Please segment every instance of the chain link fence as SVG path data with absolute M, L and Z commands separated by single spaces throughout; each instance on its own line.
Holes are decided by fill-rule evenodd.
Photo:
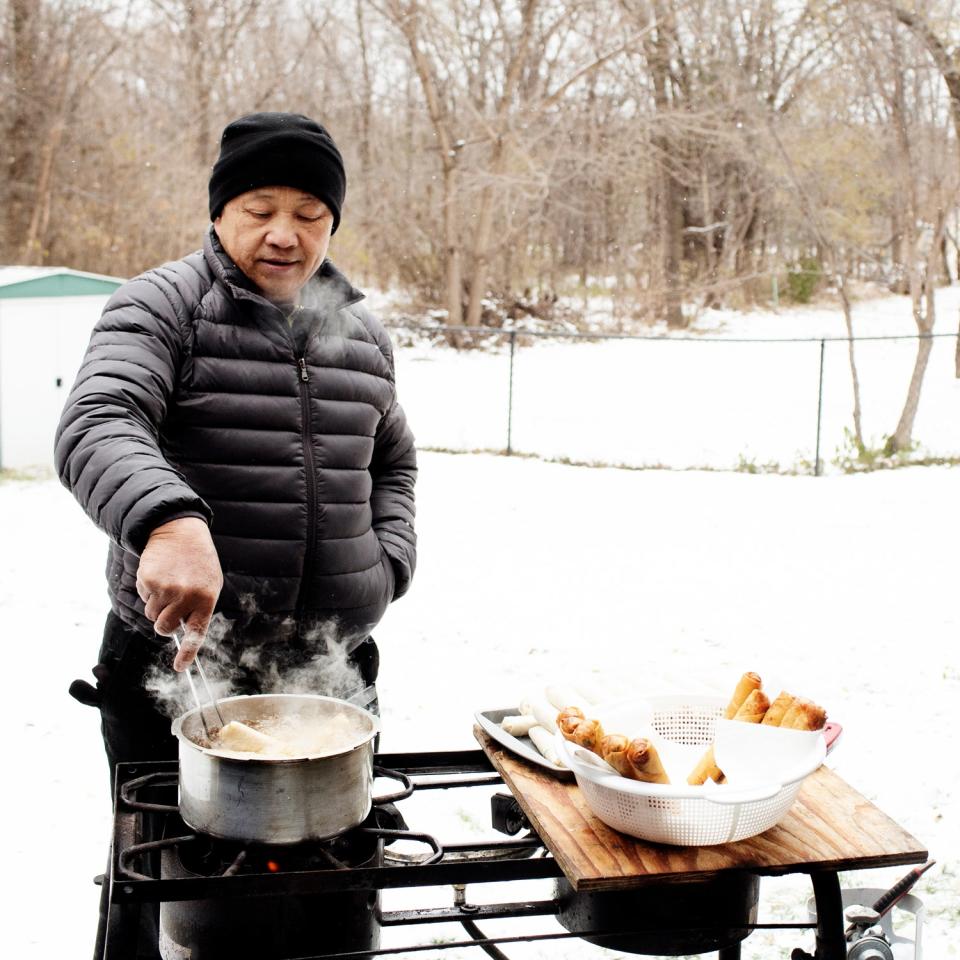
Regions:
M 573 462 L 647 468 L 695 468 L 814 473 L 865 466 L 852 440 L 854 400 L 848 338 L 743 339 L 713 336 L 643 336 L 509 332 L 480 328 L 442 328 L 394 325 L 400 397 L 421 448 L 463 451 L 487 450 Z M 905 403 L 920 335 L 858 337 L 853 340 L 860 391 L 864 444 L 872 460 L 896 426 Z M 960 460 L 960 382 L 955 375 L 957 334 L 931 334 L 932 346 L 913 432 L 915 447 L 905 456 L 915 460 Z M 469 338 L 473 349 L 452 349 L 447 344 Z

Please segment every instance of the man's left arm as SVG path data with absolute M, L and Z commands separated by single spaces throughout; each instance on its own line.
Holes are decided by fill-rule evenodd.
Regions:
M 415 507 L 414 489 L 417 472 L 415 443 L 402 408 L 395 402 L 380 423 L 375 439 L 374 452 L 370 470 L 373 483 L 371 498 L 374 530 L 393 567 L 395 575 L 394 600 L 403 595 L 409 587 L 416 565 L 416 534 L 414 529 Z

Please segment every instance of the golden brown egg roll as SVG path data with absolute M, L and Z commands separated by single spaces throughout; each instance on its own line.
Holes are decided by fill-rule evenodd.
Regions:
M 793 695 L 785 691 L 781 691 L 777 697 L 772 703 L 761 721 L 763 725 L 770 725 L 777 726 L 781 725 L 783 717 L 795 699 Z
M 771 704 L 768 697 L 760 689 L 755 689 L 748 696 L 735 715 L 733 719 L 739 721 L 753 723 L 760 723 Z
M 631 741 L 625 752 L 628 761 L 633 770 L 634 779 L 646 782 L 668 784 L 670 782 L 655 746 L 648 740 L 644 738 L 638 738 Z
M 599 721 L 595 719 L 583 719 L 574 729 L 569 739 L 573 742 L 599 755 L 599 744 L 605 734 Z
M 584 718 L 583 711 L 577 707 L 571 706 L 563 709 L 558 715 L 556 719 L 556 723 L 562 734 L 566 739 L 571 740 L 573 732 L 579 724 Z
M 761 687 L 761 678 L 755 672 L 748 672 L 743 674 L 739 681 L 732 697 L 723 715 L 727 719 L 732 719 L 750 694 Z
M 723 775 L 721 770 L 716 764 L 713 745 L 711 744 L 700 759 L 692 772 L 688 775 L 687 782 L 690 785 L 702 785 L 709 779 L 719 782 Z
M 826 722 L 826 711 L 821 706 L 798 696 L 784 716 L 780 726 L 785 728 L 813 731 L 821 730 Z
M 629 779 L 635 779 L 633 769 L 626 756 L 626 750 L 630 742 L 628 737 L 620 734 L 607 734 L 601 740 L 599 746 L 599 754 L 605 761 L 615 768 L 620 775 Z
M 759 688 L 755 687 L 748 694 L 732 719 L 747 722 L 760 723 L 770 705 L 769 700 Z M 723 778 L 723 773 L 717 765 L 712 744 L 705 752 L 687 778 L 687 784 L 692 785 L 702 785 L 708 778 L 719 783 Z M 744 679 L 751 677 L 759 679 L 756 674 L 745 674 Z

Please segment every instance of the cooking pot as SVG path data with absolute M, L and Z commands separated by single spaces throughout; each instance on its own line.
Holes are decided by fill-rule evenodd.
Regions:
M 235 720 L 254 725 L 262 719 L 279 717 L 316 729 L 336 719 L 338 725 L 348 722 L 347 746 L 342 742 L 329 753 L 279 758 L 224 755 L 208 747 L 199 708 L 190 711 L 173 721 L 172 729 L 179 742 L 179 801 L 181 817 L 193 830 L 219 838 L 259 843 L 286 844 L 329 839 L 362 823 L 373 805 L 400 799 L 413 791 L 409 780 L 401 774 L 377 768 L 376 775 L 401 780 L 405 790 L 386 796 L 372 798 L 374 741 L 379 729 L 379 718 L 346 701 L 318 695 L 275 694 L 232 697 L 217 701 L 224 722 Z

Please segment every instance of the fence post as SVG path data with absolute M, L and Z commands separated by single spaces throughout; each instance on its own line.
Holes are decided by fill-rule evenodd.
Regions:
M 816 440 L 815 463 L 815 476 L 821 476 L 821 464 L 820 449 L 823 394 L 824 357 L 825 347 L 825 340 L 821 338 L 820 343 L 819 375 L 818 402 Z
M 508 401 L 508 415 L 507 434 L 506 455 L 512 455 L 512 412 L 514 369 L 514 363 L 516 340 L 516 330 L 511 330 L 510 335 L 509 372 Z

